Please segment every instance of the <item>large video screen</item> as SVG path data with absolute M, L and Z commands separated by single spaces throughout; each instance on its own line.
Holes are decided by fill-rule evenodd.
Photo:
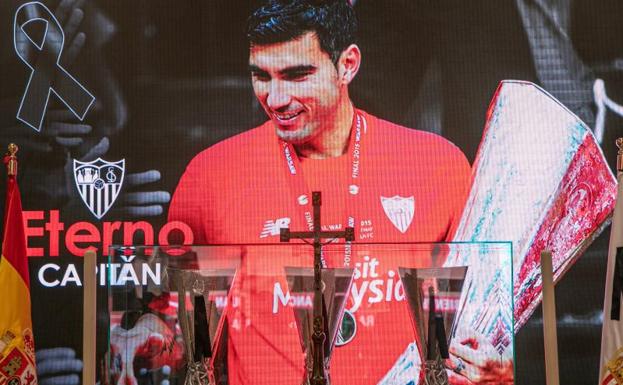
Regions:
M 82 255 L 91 248 L 103 259 L 111 245 L 246 244 L 279 243 L 280 229 L 313 230 L 311 191 L 322 191 L 322 230 L 337 231 L 354 225 L 356 243 L 400 243 L 466 241 L 511 241 L 522 262 L 516 266 L 515 315 L 515 384 L 544 383 L 539 280 L 534 274 L 535 245 L 578 249 L 557 264 L 561 383 L 586 384 L 597 379 L 608 236 L 607 225 L 611 211 L 616 145 L 623 121 L 623 6 L 616 1 L 472 1 L 274 0 L 200 1 L 7 0 L 0 2 L 0 112 L 0 145 L 16 143 L 29 259 L 34 334 L 42 379 L 62 376 L 66 384 L 76 383 L 82 355 Z M 358 328 L 374 322 L 373 299 L 386 293 L 370 279 L 381 261 L 373 255 L 359 261 L 345 252 L 341 263 L 358 268 L 354 288 L 369 284 L 366 308 L 347 309 Z M 478 239 L 478 218 L 487 223 L 495 221 L 497 209 L 514 204 L 512 212 Z M 519 184 L 550 174 L 555 182 L 533 186 Z M 534 83 L 536 92 L 519 95 L 512 87 Z M 396 362 L 402 356 L 389 346 L 383 362 Z M 464 370 L 464 380 L 479 383 L 487 378 Z M 579 128 L 571 133 L 554 125 L 561 121 Z M 106 285 L 105 268 L 97 279 L 102 291 Z M 470 216 L 466 207 L 481 209 L 482 217 Z M 121 275 L 121 264 L 104 267 Z M 138 285 L 148 285 L 149 275 L 137 278 Z M 471 370 L 484 374 L 477 364 L 467 362 Z M 493 207 L 480 204 L 489 195 Z M 377 374 L 369 383 L 378 383 L 384 376 Z M 376 279 L 394 283 L 395 276 Z M 108 346 L 97 345 L 101 357 Z M 99 339 L 106 342 L 106 327 Z

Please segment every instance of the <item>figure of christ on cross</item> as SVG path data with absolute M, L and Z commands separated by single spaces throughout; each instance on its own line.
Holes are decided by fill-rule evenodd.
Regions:
M 354 241 L 354 227 L 346 227 L 344 231 L 322 231 L 321 226 L 321 192 L 314 191 L 312 194 L 313 218 L 313 231 L 291 232 L 289 228 L 281 228 L 280 233 L 280 242 L 288 242 L 292 239 L 299 239 L 304 240 L 313 239 L 314 255 L 314 279 L 313 320 L 313 369 L 310 381 L 311 385 L 328 385 L 328 374 L 325 369 L 324 365 L 325 357 L 325 341 L 327 340 L 328 330 L 326 317 L 327 317 L 323 294 L 324 287 L 321 275 L 323 267 L 322 256 L 322 239 L 330 239 L 330 242 L 336 239 L 343 238 L 346 242 L 350 242 Z

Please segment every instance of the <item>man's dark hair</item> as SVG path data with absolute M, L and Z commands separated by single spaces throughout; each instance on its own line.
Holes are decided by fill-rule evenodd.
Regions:
M 332 61 L 336 64 L 343 50 L 356 41 L 357 20 L 353 9 L 348 0 L 271 0 L 266 4 L 259 8 L 249 17 L 248 22 L 247 36 L 251 45 L 264 45 L 284 42 L 292 40 L 309 32 L 315 32 L 318 37 L 322 50 L 329 54 Z

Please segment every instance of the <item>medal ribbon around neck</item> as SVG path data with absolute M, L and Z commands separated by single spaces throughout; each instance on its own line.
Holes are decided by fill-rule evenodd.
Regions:
M 351 129 L 348 149 L 349 153 L 349 172 L 350 176 L 347 188 L 348 191 L 346 204 L 342 205 L 343 209 L 343 217 L 347 218 L 346 226 L 355 228 L 354 206 L 354 201 L 361 192 L 361 180 L 363 151 L 362 140 L 367 132 L 367 122 L 364 115 L 355 109 L 354 118 L 354 130 Z M 311 192 L 302 172 L 302 168 L 297 154 L 292 144 L 282 140 L 279 140 L 283 156 L 285 172 L 287 173 L 290 189 L 294 194 L 295 203 L 299 208 L 299 215 L 303 217 L 307 226 L 308 231 L 314 231 L 313 214 L 313 209 L 311 199 Z M 343 267 L 349 267 L 351 263 L 352 246 L 352 242 L 346 242 L 345 246 Z M 323 255 L 323 266 L 327 267 L 326 262 Z

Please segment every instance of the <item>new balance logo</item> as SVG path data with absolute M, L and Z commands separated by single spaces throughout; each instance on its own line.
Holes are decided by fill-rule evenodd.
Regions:
M 263 228 L 260 235 L 260 238 L 265 238 L 269 236 L 276 236 L 280 234 L 280 228 L 288 228 L 291 220 L 287 217 L 283 218 L 279 218 L 275 220 L 267 220 L 264 224 Z

